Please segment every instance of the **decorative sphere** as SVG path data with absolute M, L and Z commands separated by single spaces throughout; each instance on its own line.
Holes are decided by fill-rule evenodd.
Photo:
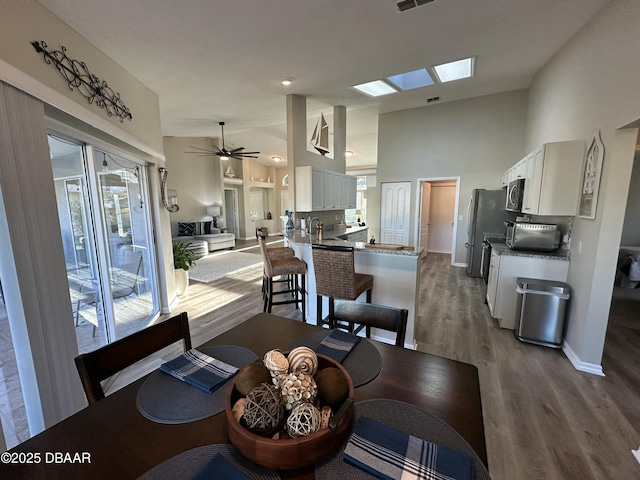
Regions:
M 267 352 L 264 356 L 263 361 L 265 366 L 274 378 L 280 375 L 288 373 L 289 367 L 289 362 L 284 354 L 278 349 L 274 349 Z
M 289 366 L 289 373 L 302 373 L 314 376 L 318 367 L 318 359 L 315 351 L 305 346 L 300 346 L 290 351 L 288 356 Z
M 257 434 L 265 436 L 270 436 L 275 432 L 282 422 L 284 415 L 284 408 L 278 387 L 264 383 L 253 389 L 246 398 L 246 406 L 242 417 L 242 421 L 248 429 Z
M 246 396 L 256 387 L 263 383 L 270 383 L 270 377 L 269 372 L 263 364 L 257 362 L 253 362 L 244 366 L 237 374 L 236 388 L 241 395 Z
M 287 431 L 291 437 L 296 438 L 314 433 L 319 429 L 321 422 L 321 413 L 316 407 L 309 403 L 302 403 L 294 407 L 286 422 Z
M 328 405 L 334 410 L 340 407 L 348 395 L 349 389 L 349 385 L 347 380 L 341 371 L 335 367 L 329 367 L 323 369 L 318 372 L 315 378 L 318 390 L 318 398 L 322 405 Z

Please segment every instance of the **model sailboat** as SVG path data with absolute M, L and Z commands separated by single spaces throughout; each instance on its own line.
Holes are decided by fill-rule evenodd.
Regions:
M 328 125 L 322 113 L 321 117 L 313 132 L 311 139 L 311 143 L 316 150 L 323 156 L 330 151 L 329 148 L 329 130 Z
M 229 164 L 225 173 L 225 176 L 231 178 L 235 177 L 235 173 L 230 163 Z

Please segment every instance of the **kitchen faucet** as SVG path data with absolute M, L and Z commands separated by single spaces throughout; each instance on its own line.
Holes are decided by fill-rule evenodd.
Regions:
M 308 226 L 309 230 L 308 234 L 309 233 L 312 233 L 312 225 L 315 219 L 316 223 L 316 231 L 317 229 L 317 223 L 321 221 L 320 220 L 318 217 L 313 217 L 310 221 Z

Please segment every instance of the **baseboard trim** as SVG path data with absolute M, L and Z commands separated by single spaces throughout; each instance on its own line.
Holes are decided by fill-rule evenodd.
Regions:
M 459 262 L 454 262 L 453 266 L 458 267 L 465 268 L 467 267 L 467 263 Z
M 562 349 L 565 354 L 576 370 L 600 376 L 605 376 L 605 375 L 600 364 L 589 363 L 581 361 L 577 355 L 573 351 L 570 346 L 566 341 L 563 341 Z
M 172 312 L 177 306 L 179 302 L 179 299 L 176 295 L 173 300 L 169 305 L 168 308 L 162 308 L 162 310 L 161 310 L 163 314 L 168 314 Z

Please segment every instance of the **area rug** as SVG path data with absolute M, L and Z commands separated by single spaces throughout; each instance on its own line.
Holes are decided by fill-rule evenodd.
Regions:
M 239 252 L 226 252 L 221 254 L 208 256 L 198 260 L 195 267 L 189 270 L 189 278 L 201 282 L 208 283 L 226 276 L 230 274 L 237 273 L 247 269 L 255 267 L 262 264 L 262 256 L 259 254 Z

